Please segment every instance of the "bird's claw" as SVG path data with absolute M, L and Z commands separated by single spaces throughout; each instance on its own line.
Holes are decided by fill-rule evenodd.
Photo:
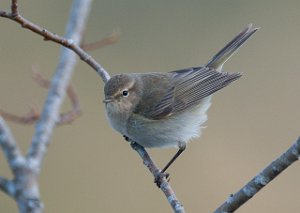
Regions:
M 159 172 L 156 176 L 154 180 L 154 183 L 156 183 L 157 187 L 160 188 L 162 183 L 163 183 L 164 179 L 168 182 L 170 181 L 170 175 L 169 173 Z
M 129 136 L 128 138 L 126 135 L 123 135 L 123 138 L 128 142 L 130 142 Z

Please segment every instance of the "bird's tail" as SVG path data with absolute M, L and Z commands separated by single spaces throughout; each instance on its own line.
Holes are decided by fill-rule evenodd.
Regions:
M 234 38 L 222 49 L 205 65 L 208 67 L 210 67 L 215 69 L 219 71 L 223 70 L 222 69 L 223 64 L 243 45 L 259 28 L 253 28 L 253 25 L 251 24 L 250 23 L 247 27 Z

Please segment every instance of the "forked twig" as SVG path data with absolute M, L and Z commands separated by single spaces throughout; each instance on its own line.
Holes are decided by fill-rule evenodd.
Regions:
M 72 85 L 68 85 L 66 92 L 68 97 L 69 97 L 72 107 L 73 108 L 69 111 L 65 113 L 60 114 L 60 117 L 57 123 L 57 124 L 61 125 L 62 124 L 66 124 L 71 123 L 77 118 L 81 115 L 82 111 L 81 110 L 80 103 L 77 95 Z M 40 73 L 37 71 L 37 67 L 35 66 L 33 66 L 33 79 L 42 87 L 46 89 L 49 89 L 50 85 L 51 82 L 42 77 Z
M 57 122 L 58 125 L 68 124 L 71 123 L 80 116 L 82 112 L 81 109 L 79 100 L 77 94 L 71 84 L 67 88 L 67 95 L 69 98 L 72 106 L 71 110 L 65 113 L 61 113 L 59 118 Z M 0 114 L 5 120 L 10 121 L 21 124 L 33 124 L 40 118 L 40 114 L 36 108 L 36 107 L 31 106 L 29 112 L 25 115 L 17 115 L 0 109 Z M 33 78 L 36 83 L 43 88 L 48 89 L 49 89 L 50 85 L 51 82 L 42 77 L 40 73 L 37 71 L 37 67 L 33 65 L 32 76 Z

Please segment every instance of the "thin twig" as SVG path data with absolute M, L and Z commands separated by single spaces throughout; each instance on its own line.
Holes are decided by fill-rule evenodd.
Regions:
M 18 115 L 5 111 L 1 109 L 0 110 L 0 114 L 5 120 L 10 121 L 21 124 L 32 124 L 36 122 L 39 119 L 40 115 L 38 111 L 37 111 L 35 107 L 31 106 L 30 107 L 30 108 L 26 115 Z
M 82 111 L 81 112 L 80 102 L 76 93 L 72 85 L 68 85 L 66 92 L 67 92 L 67 96 L 68 96 L 71 102 L 72 108 L 71 110 L 65 113 L 60 114 L 59 120 L 58 120 L 57 124 L 59 125 L 72 123 L 73 121 L 81 115 Z M 50 85 L 51 82 L 42 77 L 42 75 L 38 72 L 36 67 L 34 65 L 33 67 L 33 78 L 40 86 L 44 88 L 49 89 Z
M 104 47 L 115 43 L 119 41 L 120 35 L 119 31 L 115 30 L 112 34 L 107 37 L 104 38 L 98 41 L 93 42 L 89 43 L 86 43 L 82 42 L 81 47 L 83 50 L 87 51 L 91 51 L 99 49 Z
M 174 212 L 175 213 L 184 213 L 185 211 L 183 206 L 179 201 L 176 196 L 175 192 L 174 192 L 166 178 L 162 178 L 160 188 L 165 195 Z M 160 171 L 160 170 L 156 165 L 152 159 L 143 147 L 136 143 L 132 141 L 130 141 L 131 145 L 132 148 L 139 154 L 142 159 L 144 164 L 149 170 L 155 178 L 156 178 Z
M 71 104 L 72 107 L 70 111 L 63 113 L 61 113 L 58 120 L 57 125 L 69 124 L 71 123 L 78 118 L 81 114 L 82 113 L 79 100 L 77 94 L 71 84 L 67 88 L 67 96 L 69 97 Z M 26 115 L 18 115 L 8 112 L 4 110 L 0 109 L 0 115 L 6 120 L 25 125 L 28 125 L 36 123 L 39 119 L 40 118 L 40 114 L 36 108 L 37 107 L 30 106 L 30 109 Z M 37 68 L 33 66 L 33 76 L 32 76 L 35 82 L 39 84 L 39 86 L 40 86 L 46 89 L 49 89 L 50 85 L 51 82 L 42 77 L 40 73 L 35 69 Z
M 12 0 L 11 9 L 12 16 L 13 15 L 18 15 L 18 0 Z
M 219 207 L 213 212 L 218 213 L 222 213 L 226 212 L 228 213 L 233 212 L 243 205 L 246 202 L 250 199 L 264 187 L 274 179 L 282 172 L 293 163 L 299 159 L 300 155 L 300 136 L 295 143 L 284 153 L 269 165 L 262 171 L 257 175 L 250 181 L 241 189 L 236 193 L 232 195 Z
M 71 37 L 67 37 L 65 38 L 58 35 L 49 31 L 48 30 L 33 23 L 23 17 L 18 13 L 17 0 L 13 0 L 11 8 L 12 8 L 12 12 L 8 12 L 1 10 L 0 11 L 0 16 L 6 18 L 10 19 L 19 23 L 23 28 L 28 29 L 39 35 L 41 35 L 46 41 L 49 40 L 64 46 L 74 51 L 80 58 L 80 59 L 84 61 L 92 67 L 100 76 L 104 82 L 108 81 L 110 77 L 107 71 L 91 56 L 84 51 L 79 45 L 79 43 L 76 38 L 72 39 Z M 79 33 L 82 34 L 82 32 Z

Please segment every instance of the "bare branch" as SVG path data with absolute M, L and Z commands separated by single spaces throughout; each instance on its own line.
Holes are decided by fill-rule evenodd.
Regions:
M 67 90 L 67 94 L 70 99 L 72 107 L 72 109 L 68 112 L 61 114 L 57 123 L 58 125 L 71 123 L 77 118 L 81 115 L 81 109 L 79 100 L 77 95 L 72 85 L 68 85 Z M 50 81 L 43 78 L 37 70 L 37 69 L 34 65 L 33 67 L 33 79 L 42 87 L 48 89 L 50 86 Z
M 75 62 L 74 55 L 69 51 L 63 48 L 61 55 L 59 64 L 56 73 L 53 78 L 48 96 L 40 119 L 36 126 L 36 133 L 33 138 L 31 146 L 26 157 L 30 168 L 38 174 L 43 159 L 49 142 L 50 137 L 56 122 L 58 121 L 58 110 L 62 102 Z M 18 14 L 17 8 L 17 4 L 12 4 L 14 7 L 13 13 L 8 13 L 4 11 L 0 11 L 0 16 L 11 19 L 19 23 L 24 27 L 44 37 L 45 40 L 51 40 L 73 50 L 77 54 L 97 71 L 105 83 L 110 77 L 109 75 L 94 59 L 81 49 L 78 45 L 82 35 L 87 9 L 82 5 L 77 5 L 81 3 L 75 0 L 73 5 L 70 19 L 71 21 L 67 29 L 66 39 L 58 36 L 30 22 Z M 175 213 L 184 213 L 184 208 L 180 203 L 171 187 L 165 178 L 163 178 L 160 188 L 162 189 Z M 139 153 L 143 160 L 145 165 L 147 166 L 155 177 L 159 171 L 144 148 L 136 144 L 132 144 L 132 147 Z M 116 42 L 117 36 L 113 34 L 113 36 L 98 43 L 95 43 L 91 46 L 101 46 Z M 73 99 L 73 104 L 75 104 L 77 98 L 71 90 L 68 92 Z M 74 12 L 78 8 L 84 8 L 83 10 L 85 14 L 78 15 L 78 11 Z M 76 17 L 81 17 L 82 22 L 78 22 L 81 21 Z M 15 0 L 13 3 L 17 3 Z
M 40 119 L 36 125 L 36 131 L 32 140 L 32 144 L 28 151 L 27 158 L 29 163 L 36 171 L 38 173 L 43 159 L 45 155 L 54 127 L 59 120 L 59 110 L 65 96 L 67 87 L 74 69 L 74 67 L 77 61 L 76 55 L 68 49 L 62 47 L 60 59 L 56 72 L 53 76 L 50 89 Z M 88 14 L 90 10 L 91 0 L 74 0 L 72 7 L 68 25 L 66 31 L 66 39 L 59 37 L 59 40 L 66 46 L 74 50 L 74 49 L 79 48 L 79 43 L 81 40 Z M 51 39 L 58 38 L 58 36 L 48 32 L 46 34 L 42 33 L 47 38 Z M 38 32 L 41 32 L 38 26 Z M 25 22 L 23 18 L 21 22 Z M 80 51 L 83 51 L 80 47 Z
M 165 195 L 174 212 L 175 213 L 184 213 L 185 211 L 183 206 L 179 201 L 176 196 L 175 192 L 174 192 L 166 178 L 164 177 L 162 180 L 160 188 Z M 147 167 L 154 177 L 157 177 L 158 173 L 159 175 L 160 170 L 156 165 L 147 152 L 143 147 L 136 143 L 130 140 L 131 146 L 140 156 L 143 160 L 144 165 Z
M 33 23 L 21 16 L 18 12 L 17 0 L 12 0 L 12 11 L 11 13 L 1 10 L 0 11 L 0 17 L 8 18 L 19 23 L 22 27 L 30 30 L 37 34 L 41 35 L 45 40 L 50 40 L 54 42 L 64 46 L 74 51 L 80 58 L 80 59 L 84 61 L 92 67 L 100 76 L 104 82 L 107 82 L 110 77 L 107 71 L 93 58 L 82 49 L 79 45 L 78 38 L 69 36 L 67 32 L 66 38 L 60 36 L 56 34 L 49 31 L 48 30 Z M 75 27 L 78 23 L 74 19 L 76 14 L 75 12 L 72 18 L 74 23 L 68 26 L 71 27 Z M 77 10 L 83 11 L 84 9 L 78 8 Z M 87 4 L 89 4 L 91 0 L 87 0 Z M 81 17 L 82 14 L 77 16 Z M 83 22 L 80 19 L 79 22 Z M 82 30 L 79 34 L 82 34 Z M 82 17 L 84 20 L 86 18 Z
M 59 125 L 72 123 L 72 122 L 80 116 L 82 112 L 81 109 L 77 95 L 74 89 L 70 84 L 67 89 L 67 93 L 69 98 L 70 98 L 72 106 L 72 109 L 69 111 L 65 113 L 61 114 L 60 115 L 58 123 Z
M 18 13 L 18 4 L 17 0 L 12 0 L 11 8 L 12 14 L 13 15 L 17 15 Z
M 34 107 L 30 107 L 30 109 L 27 114 L 22 116 L 13 114 L 14 113 L 7 112 L 1 109 L 0 110 L 0 114 L 5 120 L 10 121 L 17 123 L 24 124 L 32 124 L 36 122 L 39 118 L 40 117 L 39 113 Z
M 15 177 L 12 182 L 0 177 L 0 188 L 5 192 L 13 196 L 18 205 L 20 213 L 41 213 L 43 209 L 43 205 L 40 198 L 38 183 L 38 177 L 42 161 L 44 157 L 54 127 L 59 120 L 59 109 L 65 96 L 67 87 L 74 67 L 77 60 L 75 53 L 68 49 L 63 48 L 61 54 L 60 61 L 52 81 L 47 99 L 40 119 L 36 126 L 36 131 L 31 145 L 27 154 L 26 159 L 22 156 L 3 119 L 0 116 L 0 144 L 3 150 Z M 81 40 L 82 34 L 89 11 L 92 0 L 74 0 L 69 23 L 67 27 L 66 39 L 61 40 L 66 41 L 65 46 L 72 45 L 76 48 Z M 23 27 L 33 30 L 40 30 L 41 28 L 29 22 L 21 17 L 18 13 L 17 0 L 12 0 L 11 8 L 12 12 L 8 13 L 0 10 L 0 16 L 6 17 L 21 23 Z M 42 30 L 46 38 L 52 38 L 55 34 Z M 77 98 L 73 90 L 70 91 L 73 98 L 73 105 Z
M 10 131 L 3 118 L 1 116 L 0 118 L 0 145 L 4 153 L 8 163 L 13 172 L 13 174 L 16 174 L 17 170 L 22 166 L 24 166 L 25 162 L 25 160 L 20 151 Z
M 6 179 L 2 177 L 0 177 L 0 190 L 1 190 L 8 195 L 12 197 L 16 196 L 15 195 L 15 187 L 12 181 Z
M 98 41 L 93 42 L 89 43 L 86 43 L 82 42 L 81 47 L 83 50 L 87 51 L 91 51 L 96 50 L 115 43 L 118 42 L 119 38 L 120 38 L 120 34 L 118 30 L 115 30 L 111 35 Z
M 57 123 L 59 125 L 67 124 L 71 123 L 80 116 L 82 112 L 81 111 L 80 103 L 77 94 L 71 84 L 67 88 L 67 94 L 71 102 L 72 108 L 71 110 L 65 113 L 60 114 L 59 119 Z M 38 121 L 40 117 L 40 113 L 38 111 L 35 106 L 30 106 L 30 109 L 26 115 L 17 115 L 0 109 L 0 115 L 6 120 L 21 124 L 28 125 L 33 124 Z M 44 79 L 41 75 L 37 70 L 37 68 L 33 66 L 33 78 L 40 86 L 44 88 L 49 89 L 51 81 Z
M 283 171 L 293 163 L 299 159 L 300 155 L 300 136 L 295 143 L 284 153 L 269 165 L 262 171 L 257 175 L 250 181 L 241 189 L 236 193 L 230 196 L 214 213 L 234 212 L 236 210 L 255 195 L 257 193 L 270 182 L 274 179 Z

